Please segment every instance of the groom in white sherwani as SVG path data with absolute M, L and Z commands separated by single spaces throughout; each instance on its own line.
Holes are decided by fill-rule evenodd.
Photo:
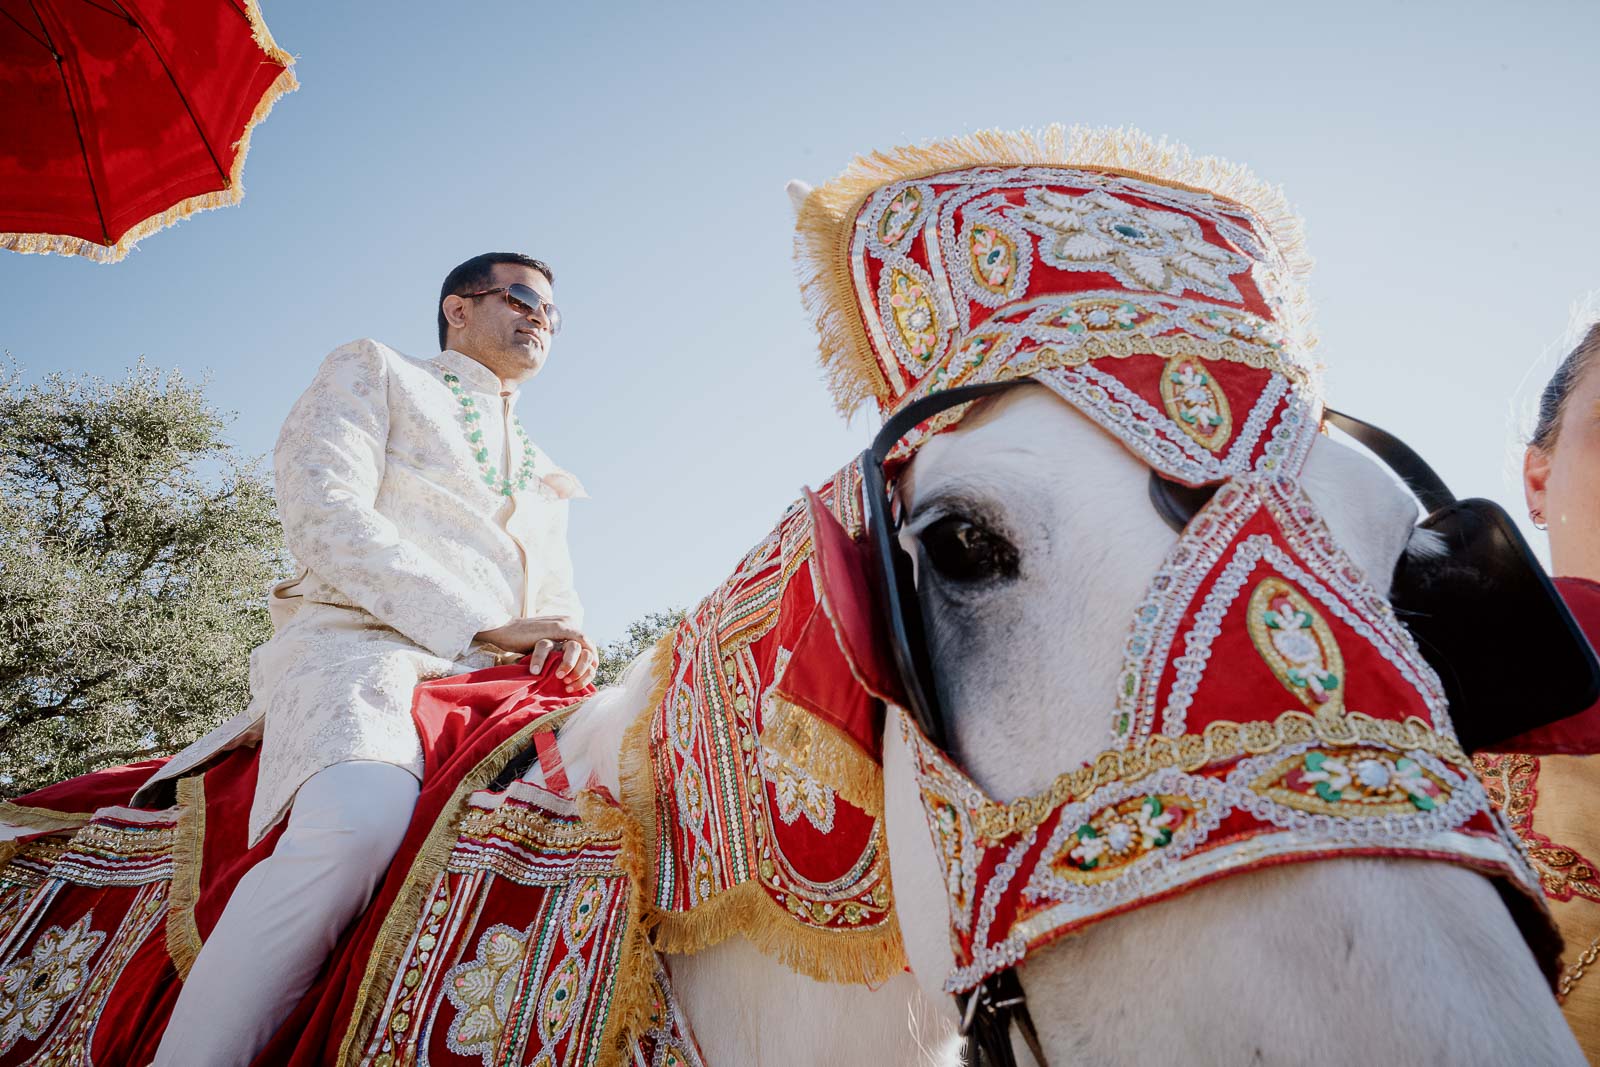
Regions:
M 492 665 L 507 654 L 531 653 L 535 671 L 556 648 L 563 654 L 554 669 L 572 691 L 591 681 L 598 657 L 583 633 L 567 543 L 568 503 L 582 488 L 528 439 L 513 412 L 519 386 L 542 369 L 560 325 L 547 265 L 515 253 L 489 253 L 457 266 L 445 279 L 437 315 L 441 353 L 429 361 L 407 357 L 373 340 L 356 341 L 332 352 L 283 425 L 274 453 L 278 509 L 299 574 L 270 593 L 275 635 L 251 657 L 251 707 L 170 761 L 157 780 L 181 774 L 221 751 L 260 738 L 259 778 L 249 822 L 250 844 L 287 819 L 274 853 L 243 877 L 185 981 L 155 1061 L 158 1066 L 248 1064 L 307 989 L 345 926 L 365 906 L 404 835 L 423 774 L 421 746 L 409 712 L 417 682 Z

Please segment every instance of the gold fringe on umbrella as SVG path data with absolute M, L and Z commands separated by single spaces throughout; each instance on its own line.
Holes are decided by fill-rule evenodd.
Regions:
M 1196 156 L 1184 145 L 1152 138 L 1137 129 L 1054 125 L 1035 131 L 984 130 L 965 136 L 860 156 L 835 178 L 809 193 L 797 219 L 796 258 L 804 303 L 820 334 L 820 360 L 838 410 L 847 417 L 868 399 L 885 400 L 891 393 L 879 369 L 861 317 L 852 276 L 850 253 L 858 211 L 872 193 L 890 183 L 978 166 L 1056 165 L 1115 173 L 1159 185 L 1213 195 L 1236 204 L 1258 219 L 1267 239 L 1283 257 L 1288 270 L 1288 304 L 1282 325 L 1311 347 L 1310 306 L 1303 287 L 1312 263 L 1305 249 L 1303 223 L 1291 209 L 1280 187 L 1266 184 L 1244 166 L 1211 156 Z
M 113 245 L 105 245 L 78 236 L 40 233 L 0 233 L 0 248 L 27 254 L 54 254 L 79 256 L 103 263 L 114 263 L 124 258 L 141 239 L 199 212 L 239 204 L 244 194 L 242 175 L 254 129 L 268 115 L 279 98 L 300 86 L 291 66 L 295 58 L 279 47 L 263 21 L 257 0 L 245 0 L 253 38 L 271 60 L 285 67 L 260 99 L 235 146 L 237 150 L 224 189 L 190 197 L 136 224 L 121 235 Z

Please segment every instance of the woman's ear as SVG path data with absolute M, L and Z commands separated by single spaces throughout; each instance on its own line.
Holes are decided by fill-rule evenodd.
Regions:
M 1546 510 L 1546 490 L 1550 474 L 1551 458 L 1547 450 L 1537 445 L 1530 444 L 1525 450 L 1523 468 L 1523 482 L 1525 498 L 1530 515 L 1543 515 Z

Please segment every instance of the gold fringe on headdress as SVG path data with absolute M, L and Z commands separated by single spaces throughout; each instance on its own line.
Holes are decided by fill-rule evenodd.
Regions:
M 254 128 L 266 118 L 280 97 L 298 88 L 299 84 L 292 68 L 295 58 L 278 46 L 264 22 L 257 0 L 245 0 L 252 36 L 270 60 L 284 68 L 258 101 L 235 146 L 237 150 L 223 189 L 187 198 L 129 228 L 110 246 L 72 235 L 41 233 L 0 233 L 0 248 L 27 254 L 54 254 L 79 256 L 103 263 L 114 263 L 124 258 L 141 239 L 199 212 L 239 204 L 244 196 L 242 176 Z
M 1303 223 L 1291 209 L 1280 187 L 1260 181 L 1247 167 L 1212 156 L 1195 156 L 1184 145 L 1152 138 L 1137 129 L 1053 125 L 1037 131 L 984 130 L 966 136 L 857 157 L 839 176 L 812 191 L 801 207 L 797 223 L 796 260 L 804 303 L 820 334 L 820 360 L 838 410 L 848 418 L 866 399 L 886 400 L 890 391 L 880 372 L 862 321 L 851 272 L 850 249 L 857 214 L 865 198 L 889 183 L 978 166 L 1057 165 L 1112 172 L 1155 184 L 1210 194 L 1238 205 L 1259 219 L 1267 241 L 1283 257 L 1289 290 L 1282 325 L 1308 349 L 1312 346 L 1309 302 L 1303 287 L 1312 263 L 1305 249 Z

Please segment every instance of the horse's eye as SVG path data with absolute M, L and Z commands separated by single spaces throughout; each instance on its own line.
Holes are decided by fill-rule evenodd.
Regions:
M 1002 535 L 960 516 L 946 516 L 929 525 L 921 534 L 919 538 L 930 564 L 942 578 L 955 582 L 972 583 L 1016 576 L 1018 569 L 1018 554 L 1016 548 Z

